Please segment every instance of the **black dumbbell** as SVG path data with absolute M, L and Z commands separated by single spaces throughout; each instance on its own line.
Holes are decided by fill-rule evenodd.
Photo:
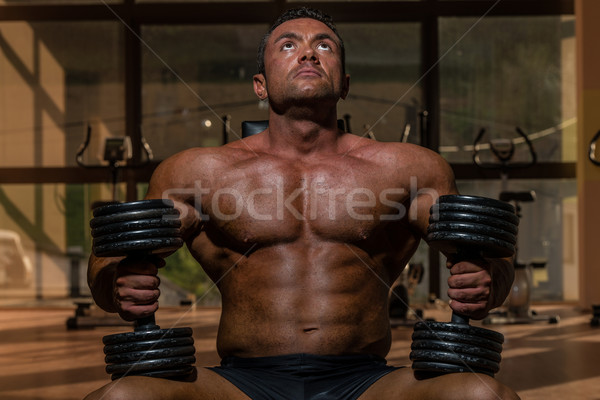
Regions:
M 99 257 L 126 256 L 128 260 L 142 259 L 156 253 L 163 253 L 176 250 L 184 244 L 179 231 L 180 223 L 179 214 L 171 200 L 144 200 L 126 203 L 112 204 L 95 209 L 90 223 L 93 239 L 92 252 Z M 108 372 L 113 380 L 129 375 L 159 377 L 174 380 L 192 381 L 196 378 L 195 359 L 195 351 L 191 328 L 182 328 L 162 329 L 156 324 L 154 314 L 135 321 L 134 331 L 104 336 L 103 340 L 107 374 Z
M 498 200 L 483 197 L 458 195 L 446 195 L 439 198 L 437 204 L 431 207 L 428 231 L 426 239 L 430 246 L 452 257 L 454 261 L 475 259 L 512 257 L 515 253 L 516 237 L 519 220 L 512 205 Z M 414 327 L 410 358 L 413 362 L 412 367 L 417 378 L 422 378 L 455 372 L 477 372 L 492 376 L 498 372 L 504 338 L 502 334 L 491 330 L 469 325 L 469 317 L 453 312 L 451 322 L 418 322 Z

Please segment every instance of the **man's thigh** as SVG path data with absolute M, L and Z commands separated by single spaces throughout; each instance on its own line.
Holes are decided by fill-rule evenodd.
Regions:
M 163 379 L 142 377 L 127 377 L 112 382 L 87 396 L 84 400 L 134 400 L 138 399 L 149 400 L 201 400 L 249 400 L 247 396 L 231 383 L 219 375 L 205 368 L 198 368 L 198 379 L 194 382 L 180 382 Z
M 491 399 L 498 400 L 502 399 L 515 400 L 519 398 L 514 391 L 496 380 L 486 375 L 471 373 L 459 373 L 443 375 L 438 377 L 424 380 L 416 380 L 411 368 L 401 368 L 386 375 L 373 384 L 360 398 L 360 400 L 381 400 L 394 399 L 410 400 L 423 399 L 430 400 L 435 399 L 460 400 L 477 399 L 475 400 Z

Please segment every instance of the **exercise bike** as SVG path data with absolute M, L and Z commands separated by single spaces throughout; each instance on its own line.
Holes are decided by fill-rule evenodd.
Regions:
M 141 162 L 134 164 L 130 162 L 132 158 L 132 144 L 129 136 L 105 138 L 103 156 L 103 161 L 107 162 L 108 166 L 100 164 L 86 164 L 83 159 L 84 154 L 89 147 L 92 131 L 92 127 L 88 124 L 84 141 L 80 146 L 76 154 L 76 162 L 81 168 L 88 169 L 108 169 L 111 175 L 112 191 L 112 200 L 109 202 L 118 202 L 117 189 L 120 171 L 124 169 L 142 168 L 147 166 L 153 159 L 153 152 L 143 136 L 141 136 L 141 147 L 145 155 L 145 159 Z
M 473 161 L 477 167 L 484 169 L 500 170 L 501 178 L 501 191 L 499 195 L 499 199 L 513 204 L 518 217 L 521 218 L 521 203 L 536 201 L 536 194 L 534 190 L 524 191 L 508 191 L 508 174 L 510 170 L 526 168 L 530 167 L 537 163 L 537 155 L 532 143 L 524 132 L 517 126 L 516 131 L 520 138 L 515 139 L 497 138 L 489 140 L 488 146 L 496 161 L 492 162 L 483 162 L 480 157 L 480 151 L 485 146 L 480 143 L 485 133 L 484 127 L 480 130 L 474 142 L 473 149 Z M 510 293 L 502 307 L 505 311 L 492 312 L 488 317 L 483 320 L 483 324 L 525 324 L 539 322 L 558 323 L 559 315 L 541 315 L 531 309 L 531 294 L 533 286 L 533 270 L 545 268 L 547 260 L 533 260 L 527 263 L 520 263 L 518 257 L 518 247 L 517 245 L 513 262 L 515 273 L 515 278 Z M 516 149 L 515 142 L 525 142 L 528 152 L 529 160 L 525 162 L 517 162 L 513 161 Z

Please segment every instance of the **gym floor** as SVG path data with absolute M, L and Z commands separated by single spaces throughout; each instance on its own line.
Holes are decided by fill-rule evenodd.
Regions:
M 3 306 L 0 310 L 0 399 L 9 400 L 72 400 L 78 399 L 109 381 L 104 369 L 101 336 L 130 330 L 127 326 L 102 326 L 86 329 L 66 330 L 66 320 L 74 315 L 74 307 L 46 305 L 42 307 L 27 307 Z M 538 314 L 556 314 L 560 316 L 559 324 L 538 323 L 523 325 L 493 325 L 492 328 L 503 333 L 506 339 L 500 373 L 496 377 L 515 389 L 524 400 L 580 399 L 587 400 L 600 399 L 600 328 L 592 328 L 590 324 L 591 314 L 581 312 L 569 305 L 534 306 Z M 157 323 L 163 327 L 188 326 L 193 327 L 198 366 L 218 364 L 219 360 L 215 350 L 215 341 L 220 312 L 219 308 L 199 308 L 193 311 L 182 309 L 161 309 L 157 315 Z M 388 362 L 395 365 L 409 365 L 411 327 L 400 326 L 393 329 L 393 342 Z M 445 321 L 451 316 L 448 310 L 426 310 L 425 317 Z

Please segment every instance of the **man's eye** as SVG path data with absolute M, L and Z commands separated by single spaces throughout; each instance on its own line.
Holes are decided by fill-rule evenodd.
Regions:
M 285 50 L 289 50 L 294 48 L 293 43 L 289 42 L 282 44 L 282 49 Z
M 320 50 L 331 50 L 331 48 L 328 44 L 324 43 L 321 43 L 316 47 Z

